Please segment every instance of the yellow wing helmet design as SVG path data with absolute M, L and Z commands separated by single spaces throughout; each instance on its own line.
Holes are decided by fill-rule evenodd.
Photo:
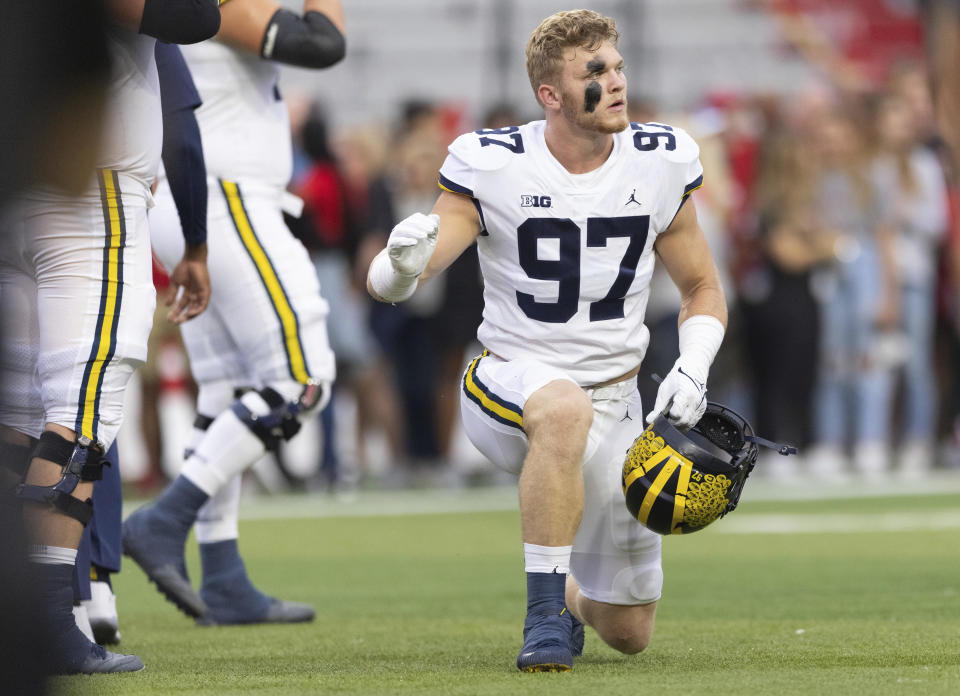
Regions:
M 628 509 L 638 521 L 659 534 L 687 534 L 700 530 L 736 508 L 744 485 L 758 458 L 758 445 L 772 447 L 783 455 L 796 454 L 796 448 L 777 445 L 754 435 L 752 427 L 742 416 L 719 404 L 709 402 L 704 416 L 690 431 L 683 433 L 670 423 L 664 414 L 659 416 L 635 441 L 627 453 L 622 472 L 622 486 Z

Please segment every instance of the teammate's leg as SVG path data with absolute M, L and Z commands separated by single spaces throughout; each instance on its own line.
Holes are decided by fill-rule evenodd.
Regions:
M 275 622 L 293 623 L 312 620 L 315 614 L 313 608 L 305 604 L 280 600 L 260 592 L 250 580 L 238 547 L 238 522 L 242 474 L 238 474 L 215 493 L 199 510 L 195 528 L 201 558 L 202 584 L 199 594 L 206 607 L 206 612 L 199 622 L 203 625 L 239 624 Z M 232 398 L 222 386 L 201 384 L 198 402 L 206 412 L 222 412 L 231 405 Z M 197 437 L 191 447 L 196 447 L 206 433 L 206 427 L 196 432 Z
M 47 422 L 18 495 L 24 503 L 24 521 L 36 575 L 56 639 L 50 650 L 54 672 L 107 672 L 143 669 L 137 657 L 109 654 L 82 635 L 74 622 L 72 578 L 80 536 L 90 517 L 93 485 L 100 478 L 104 448 L 113 442 L 122 417 L 122 396 L 128 378 L 144 358 L 154 300 L 146 225 L 145 192 L 121 193 L 119 175 L 107 170 L 99 172 L 100 192 L 93 200 L 62 200 L 62 204 L 38 203 L 26 210 L 24 231 L 36 277 L 39 338 L 38 372 Z
M 273 198 L 246 200 L 236 184 L 221 181 L 220 191 L 212 190 L 208 215 L 208 232 L 219 251 L 208 260 L 214 294 L 208 311 L 219 325 L 204 337 L 197 337 L 195 327 L 185 326 L 183 332 L 191 357 L 191 367 L 200 383 L 235 375 L 224 368 L 225 359 L 235 355 L 257 379 L 258 388 L 245 393 L 220 411 L 207 414 L 213 418 L 179 475 L 152 505 L 131 515 L 124 526 L 124 550 L 135 559 L 173 602 L 195 618 L 207 614 L 208 607 L 186 581 L 181 552 L 188 532 L 209 499 L 281 441 L 293 438 L 303 422 L 325 406 L 335 372 L 324 321 L 328 310 L 320 295 L 313 267 L 303 246 L 290 235 Z M 212 567 L 231 564 L 233 573 L 239 572 L 232 544 L 210 549 Z
M 14 497 L 15 487 L 22 482 L 30 463 L 31 455 L 43 427 L 44 411 L 38 383 L 35 375 L 39 340 L 39 328 L 36 315 L 36 282 L 32 276 L 16 265 L 15 259 L 21 256 L 19 246 L 23 241 L 22 233 L 18 233 L 20 221 L 11 214 L 0 221 L 0 228 L 7 234 L 0 252 L 0 314 L 3 318 L 2 341 L 0 345 L 0 523 L 5 533 L 19 542 L 22 523 L 20 505 Z
M 209 500 L 260 458 L 281 439 L 287 439 L 297 432 L 302 421 L 313 417 L 329 396 L 329 387 L 305 385 L 290 381 L 246 393 L 215 418 L 178 476 L 153 503 L 132 513 L 124 523 L 124 551 L 137 562 L 165 595 L 187 614 L 199 618 L 207 613 L 208 607 L 190 585 L 183 560 L 183 549 L 190 529 Z M 226 559 L 218 554 L 214 565 Z
M 109 465 L 103 469 L 103 477 L 95 486 L 93 496 L 94 514 L 89 526 L 89 553 L 85 564 L 80 563 L 78 555 L 77 582 L 86 584 L 87 591 L 78 593 L 81 604 L 86 610 L 94 640 L 100 644 L 117 644 L 120 640 L 119 622 L 111 576 L 119 572 L 122 553 L 121 531 L 122 519 L 122 495 L 117 446 L 115 441 L 104 456 Z

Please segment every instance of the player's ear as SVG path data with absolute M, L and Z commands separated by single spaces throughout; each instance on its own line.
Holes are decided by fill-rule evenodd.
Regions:
M 558 109 L 561 103 L 560 96 L 560 92 L 558 88 L 547 84 L 541 84 L 538 88 L 537 95 L 542 105 L 547 109 Z

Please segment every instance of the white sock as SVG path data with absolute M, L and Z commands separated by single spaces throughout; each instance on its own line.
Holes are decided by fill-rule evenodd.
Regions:
M 550 547 L 524 543 L 525 572 L 569 574 L 569 570 L 572 546 Z
M 30 562 L 46 565 L 76 565 L 77 549 L 62 547 L 34 544 L 29 546 L 28 551 L 28 557 Z
M 241 476 L 237 475 L 226 484 L 200 508 L 194 528 L 196 535 L 197 542 L 201 544 L 218 542 L 238 538 L 238 510 L 241 492 Z

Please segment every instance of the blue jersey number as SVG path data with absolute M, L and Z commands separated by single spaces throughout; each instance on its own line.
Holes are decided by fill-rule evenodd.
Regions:
M 521 136 L 517 125 L 498 129 L 482 129 L 474 132 L 481 136 L 479 140 L 482 147 L 493 145 L 497 145 L 505 148 L 516 154 L 524 153 L 524 148 Z M 492 135 L 507 135 L 512 142 L 508 142 L 504 139 L 488 137 Z
M 516 291 L 518 305 L 529 318 L 547 323 L 566 323 L 577 313 L 580 296 L 580 264 L 581 258 L 580 229 L 571 219 L 545 218 L 530 218 L 520 225 L 517 236 L 519 263 L 530 278 L 558 282 L 558 296 L 555 302 L 538 302 L 533 295 Z M 625 237 L 630 240 L 620 262 L 618 275 L 605 297 L 590 304 L 590 322 L 623 318 L 625 297 L 634 279 L 649 231 L 649 215 L 611 218 L 588 218 L 586 247 L 605 247 L 610 237 Z M 538 243 L 540 239 L 558 240 L 559 253 L 556 259 L 541 259 L 538 254 Z
M 630 123 L 631 127 L 635 132 L 633 140 L 636 149 L 643 151 L 651 151 L 657 149 L 661 144 L 661 139 L 666 150 L 671 151 L 676 150 L 676 139 L 670 126 L 664 124 L 650 123 L 646 124 Z

